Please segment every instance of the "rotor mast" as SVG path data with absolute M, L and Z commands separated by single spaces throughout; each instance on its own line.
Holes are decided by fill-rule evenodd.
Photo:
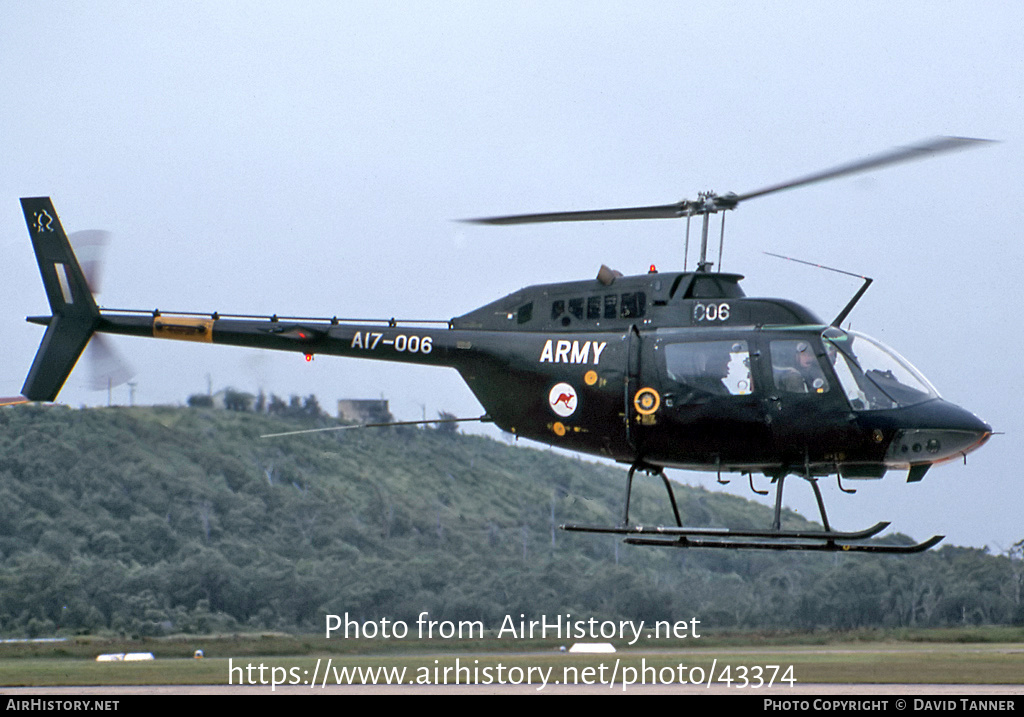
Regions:
M 722 215 L 718 261 L 719 271 L 721 270 L 721 266 L 724 243 L 724 230 L 725 216 L 724 211 L 735 208 L 736 202 L 732 202 L 730 198 L 736 196 L 731 194 L 724 197 L 720 197 L 711 191 L 699 193 L 698 198 L 701 208 L 699 212 L 693 212 L 689 214 L 697 213 L 703 215 L 702 226 L 701 249 L 696 271 L 701 272 L 709 272 L 714 264 L 707 261 L 707 248 L 709 235 L 710 215 L 723 211 Z
M 701 246 L 697 269 L 698 272 L 705 272 L 710 270 L 710 266 L 707 262 L 706 258 L 707 250 L 707 244 L 709 232 L 710 217 L 711 211 L 707 211 L 703 213 L 702 226 Z M 702 201 L 708 197 L 701 196 Z

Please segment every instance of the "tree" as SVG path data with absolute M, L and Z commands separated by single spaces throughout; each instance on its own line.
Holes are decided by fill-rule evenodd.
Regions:
M 213 408 L 213 401 L 212 397 L 206 394 L 193 394 L 188 397 L 187 402 L 188 406 L 194 408 Z
M 443 435 L 452 436 L 458 433 L 458 424 L 454 421 L 457 417 L 453 414 L 446 411 L 440 411 L 438 414 L 440 421 L 434 425 L 437 431 Z
M 228 387 L 224 393 L 224 401 L 226 410 L 241 411 L 250 411 L 255 397 L 252 394 L 238 391 Z
M 324 415 L 321 409 L 318 401 L 315 395 L 311 394 L 304 400 L 303 409 L 306 414 L 312 417 L 318 418 Z
M 270 414 L 279 415 L 284 415 L 287 411 L 287 404 L 280 397 L 275 394 L 271 394 L 267 408 L 267 412 Z

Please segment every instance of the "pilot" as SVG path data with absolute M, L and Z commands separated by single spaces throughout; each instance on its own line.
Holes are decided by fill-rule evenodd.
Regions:
M 779 388 L 789 393 L 821 393 L 825 391 L 825 381 L 820 367 L 810 345 L 804 341 L 798 341 L 795 346 L 792 366 L 776 368 L 776 382 Z

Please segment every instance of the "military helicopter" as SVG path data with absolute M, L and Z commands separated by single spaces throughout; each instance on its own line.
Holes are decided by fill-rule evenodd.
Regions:
M 578 452 L 607 457 L 629 466 L 621 523 L 611 526 L 564 524 L 565 530 L 625 535 L 627 543 L 673 547 L 910 553 L 933 548 L 943 535 L 909 546 L 863 542 L 888 527 L 887 521 L 853 533 L 831 528 L 817 480 L 835 474 L 841 480 L 879 478 L 892 469 L 908 470 L 908 482 L 920 481 L 932 465 L 962 457 L 987 442 L 992 428 L 968 411 L 943 400 L 929 381 L 893 350 L 867 336 L 839 327 L 870 284 L 870 278 L 832 322 L 824 322 L 805 307 L 784 299 L 745 297 L 738 274 L 711 271 L 707 250 L 710 217 L 758 196 L 988 142 L 945 136 L 745 194 L 701 193 L 697 199 L 656 206 L 507 216 L 468 220 L 482 224 L 702 217 L 700 257 L 695 270 L 624 276 L 603 266 L 595 279 L 526 287 L 461 316 L 438 322 L 99 309 L 49 198 L 21 199 L 52 315 L 27 317 L 47 329 L 21 393 L 33 402 L 54 400 L 94 332 L 290 351 L 454 367 L 487 411 L 480 419 L 515 435 Z M 775 484 L 774 523 L 767 529 L 721 529 L 683 526 L 666 467 L 744 475 L 764 474 Z M 636 471 L 662 477 L 675 518 L 675 526 L 631 525 L 628 505 Z M 788 476 L 800 477 L 812 487 L 821 516 L 823 530 L 782 530 L 781 523 L 783 484 Z

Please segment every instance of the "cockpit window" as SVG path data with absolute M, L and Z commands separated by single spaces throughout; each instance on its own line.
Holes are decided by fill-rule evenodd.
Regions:
M 913 405 L 938 397 L 938 393 L 925 377 L 895 351 L 864 335 L 831 327 L 822 333 L 835 369 L 837 377 L 854 410 L 881 410 Z
M 753 391 L 750 368 L 749 352 L 747 342 L 722 340 L 665 344 L 664 349 L 666 373 L 671 380 L 690 387 L 706 394 L 719 395 L 746 395 Z
M 815 348 L 810 341 L 803 339 L 787 339 L 770 341 L 773 380 L 777 389 L 787 393 L 826 393 L 829 389 L 829 384 L 816 354 Z

